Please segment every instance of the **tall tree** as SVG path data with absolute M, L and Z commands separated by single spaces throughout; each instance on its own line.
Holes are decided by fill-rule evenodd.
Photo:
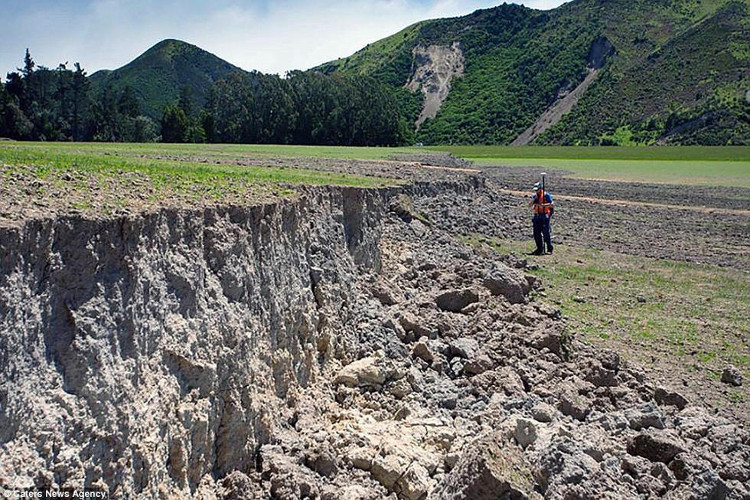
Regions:
M 94 141 L 111 142 L 117 142 L 122 140 L 121 121 L 117 105 L 118 99 L 116 92 L 110 85 L 102 90 L 101 94 L 94 101 L 91 107 L 91 136 Z
M 71 86 L 72 98 L 72 134 L 74 142 L 82 139 L 81 126 L 88 111 L 89 101 L 88 89 L 90 84 L 86 76 L 86 73 L 77 61 L 74 66 L 75 70 L 73 73 Z
M 185 142 L 188 125 L 188 120 L 183 109 L 178 106 L 171 105 L 166 107 L 163 115 L 161 124 L 162 130 L 162 141 L 170 143 L 180 143 Z
M 133 88 L 128 85 L 123 90 L 118 100 L 117 107 L 119 113 L 125 117 L 134 118 L 140 115 L 140 103 Z
M 35 63 L 27 47 L 24 59 L 24 64 L 23 68 L 16 68 L 20 71 L 23 82 L 22 93 L 20 96 L 20 106 L 23 111 L 28 114 L 33 101 L 35 100 L 34 83 L 34 73 Z

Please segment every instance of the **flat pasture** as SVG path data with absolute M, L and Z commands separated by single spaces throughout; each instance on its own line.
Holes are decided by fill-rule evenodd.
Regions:
M 514 166 L 566 170 L 571 178 L 649 183 L 739 187 L 750 188 L 750 147 L 667 147 L 660 148 L 612 147 L 514 147 L 492 146 L 442 146 L 429 149 L 448 152 L 474 162 L 477 166 Z

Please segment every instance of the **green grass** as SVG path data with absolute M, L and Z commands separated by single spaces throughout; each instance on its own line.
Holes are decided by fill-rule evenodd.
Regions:
M 396 155 L 422 153 L 426 150 L 413 148 L 316 146 L 284 145 L 244 145 L 222 144 L 180 144 L 146 143 L 142 144 L 100 143 L 56 143 L 51 147 L 49 143 L 29 142 L 15 142 L 0 145 L 0 147 L 13 147 L 18 146 L 28 150 L 75 152 L 90 154 L 147 155 L 199 155 L 203 157 L 215 157 L 289 158 L 309 157 L 314 158 L 372 160 L 386 160 Z
M 299 184 L 326 184 L 371 187 L 383 186 L 395 182 L 387 179 L 301 169 L 234 165 L 216 165 L 193 161 L 141 158 L 137 156 L 150 153 L 183 155 L 198 154 L 204 151 L 218 153 L 232 153 L 235 149 L 209 149 L 196 145 L 160 145 L 80 144 L 57 143 L 53 145 L 41 143 L 14 143 L 0 145 L 0 162 L 12 165 L 34 165 L 42 178 L 52 170 L 73 170 L 112 175 L 116 175 L 124 171 L 136 171 L 146 173 L 158 182 L 170 183 L 178 180 L 199 183 L 219 183 L 239 179 L 261 182 Z
M 121 144 L 15 143 L 0 143 L 0 220 L 19 221 L 26 219 L 30 213 L 70 213 L 81 212 L 93 216 L 108 216 L 124 211 L 134 212 L 148 211 L 167 206 L 192 207 L 222 204 L 245 205 L 271 201 L 296 195 L 294 187 L 304 185 L 325 185 L 379 187 L 397 184 L 402 181 L 371 176 L 363 176 L 298 168 L 251 166 L 237 164 L 244 156 L 237 153 L 238 147 L 209 149 L 205 146 L 187 145 Z
M 558 168 L 572 172 L 571 176 L 575 178 L 676 184 L 750 187 L 750 147 L 628 147 L 534 147 L 482 146 L 449 146 L 429 149 L 449 152 L 470 160 L 481 166 L 531 166 L 543 168 Z
M 719 372 L 730 362 L 744 371 L 747 377 L 750 371 L 750 272 L 698 264 L 631 256 L 558 244 L 554 254 L 537 259 L 538 269 L 531 271 L 542 279 L 546 299 L 558 305 L 572 328 L 584 341 L 615 348 L 636 359 L 649 361 L 656 354 L 663 360 L 673 360 L 676 366 L 694 364 L 707 375 Z M 499 253 L 524 253 L 530 250 L 531 243 L 512 240 L 491 240 Z M 475 244 L 480 241 L 479 237 L 471 236 L 466 239 Z
M 586 160 L 640 160 L 707 161 L 750 161 L 750 147 L 737 146 L 727 147 L 690 146 L 668 147 L 591 147 L 565 146 L 506 146 L 481 145 L 477 146 L 442 146 L 428 147 L 424 149 L 450 152 L 458 156 L 479 159 L 516 158 Z
M 750 187 L 750 147 L 662 147 L 658 148 L 588 147 L 553 147 L 453 146 L 422 148 L 411 148 L 257 145 L 62 143 L 13 143 L 0 144 L 0 159 L 39 154 L 30 158 L 48 163 L 53 154 L 64 163 L 77 154 L 78 164 L 89 165 L 94 157 L 100 165 L 117 165 L 121 161 L 136 168 L 148 169 L 150 165 L 168 169 L 178 167 L 179 172 L 197 172 L 199 178 L 203 175 L 246 175 L 269 181 L 354 184 L 371 185 L 373 181 L 349 176 L 337 177 L 333 174 L 311 174 L 307 171 L 260 169 L 256 167 L 208 166 L 204 163 L 185 161 L 187 157 L 217 159 L 230 164 L 232 160 L 255 159 L 316 158 L 370 160 L 387 160 L 395 156 L 443 151 L 472 160 L 478 165 L 537 166 L 543 168 L 559 168 L 572 172 L 572 176 L 577 178 L 696 185 L 709 185 Z M 144 157 L 174 157 L 175 161 L 145 159 Z

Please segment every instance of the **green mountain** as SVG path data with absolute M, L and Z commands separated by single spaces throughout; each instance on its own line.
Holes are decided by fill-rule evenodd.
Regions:
M 464 17 L 423 21 L 370 45 L 351 56 L 315 67 L 320 72 L 369 75 L 391 86 L 418 129 L 417 140 L 426 143 L 646 144 L 659 143 L 705 144 L 750 143 L 750 0 L 575 0 L 550 11 L 539 11 L 512 4 L 477 11 Z
M 204 105 L 207 91 L 214 81 L 243 70 L 193 45 L 177 40 L 165 40 L 156 44 L 130 63 L 113 71 L 99 71 L 89 76 L 95 93 L 111 87 L 115 92 L 121 92 L 127 87 L 131 88 L 140 104 L 142 113 L 157 120 L 161 118 L 165 106 L 176 103 L 179 98 L 181 90 L 186 87 L 191 91 L 196 107 Z

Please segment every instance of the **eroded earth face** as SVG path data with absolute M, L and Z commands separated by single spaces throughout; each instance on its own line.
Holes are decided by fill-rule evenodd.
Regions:
M 82 286 L 58 307 L 61 321 L 72 318 L 79 333 L 59 349 L 42 379 L 51 394 L 34 393 L 45 404 L 16 422 L 21 407 L 4 405 L 2 443 L 0 485 L 7 487 L 95 485 L 117 496 L 148 495 L 242 498 L 382 498 L 395 493 L 398 498 L 595 497 L 744 498 L 750 495 L 750 435 L 746 428 L 747 408 L 717 411 L 705 402 L 703 390 L 645 370 L 621 352 L 589 346 L 564 316 L 538 293 L 545 284 L 528 272 L 546 263 L 501 253 L 487 243 L 467 243 L 465 237 L 531 239 L 526 186 L 534 171 L 491 169 L 473 175 L 461 161 L 423 156 L 394 162 L 308 161 L 314 168 L 402 177 L 415 181 L 411 186 L 363 195 L 355 189 L 303 191 L 299 198 L 247 211 L 233 208 L 186 210 L 172 208 L 132 226 L 126 217 L 89 243 L 79 270 L 102 278 L 96 286 Z M 556 176 L 553 191 L 560 204 L 554 231 L 560 245 L 719 264 L 747 272 L 747 209 L 728 190 L 691 188 L 687 194 L 647 185 L 589 183 Z M 18 406 L 26 400 L 15 392 L 30 384 L 9 378 L 30 375 L 31 360 L 15 360 L 0 396 Z M 161 299 L 139 312 L 169 321 L 140 328 L 129 301 L 145 292 Z M 142 255 L 142 262 L 110 263 L 102 247 Z M 51 278 L 40 265 L 38 287 L 46 280 L 76 281 L 53 263 Z M 126 316 L 131 323 L 121 334 L 95 336 Z M 73 234 L 67 225 L 90 224 L 83 218 L 67 221 L 60 234 Z M 118 298 L 106 308 L 80 290 L 95 298 Z M 149 227 L 161 245 L 146 246 Z M 29 352 L 44 352 L 29 334 Z M 69 432 L 58 436 L 61 423 Z

